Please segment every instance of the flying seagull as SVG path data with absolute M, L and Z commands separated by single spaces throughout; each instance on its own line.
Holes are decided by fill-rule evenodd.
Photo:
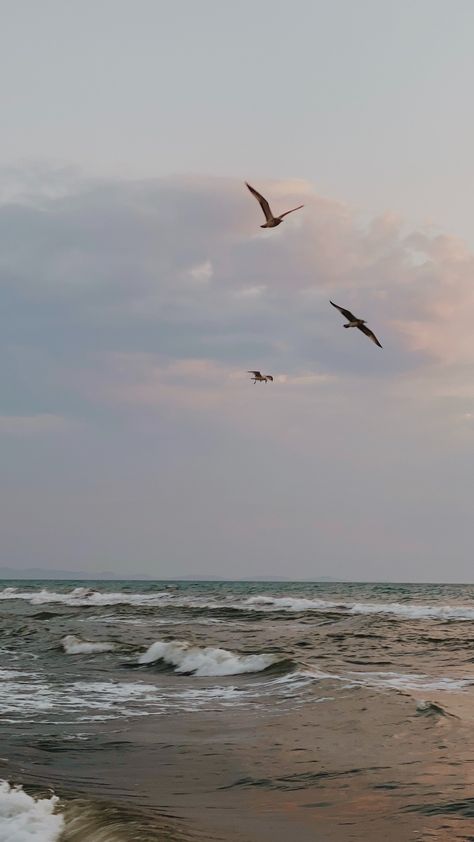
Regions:
M 352 328 L 356 327 L 360 330 L 374 342 L 378 347 L 382 348 L 382 346 L 373 332 L 367 327 L 365 320 L 355 317 L 350 311 L 339 306 L 330 301 L 331 305 L 340 311 L 340 312 L 348 321 L 348 323 L 343 325 L 344 328 Z
M 259 226 L 262 228 L 272 228 L 280 225 L 285 216 L 303 207 L 303 204 L 286 212 L 276 217 L 274 217 L 267 200 L 256 190 L 249 184 L 245 182 L 248 189 L 252 193 L 259 203 L 265 216 L 266 220 L 265 224 Z
M 254 375 L 252 379 L 255 385 L 257 381 L 267 383 L 267 381 L 269 381 L 273 382 L 273 378 L 274 379 L 272 375 L 262 375 L 260 371 L 248 371 L 248 373 L 250 373 Z

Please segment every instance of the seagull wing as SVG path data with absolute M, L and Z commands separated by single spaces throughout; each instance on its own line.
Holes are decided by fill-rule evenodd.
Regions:
M 378 340 L 374 333 L 365 325 L 358 325 L 359 330 L 360 330 L 374 342 L 377 346 L 381 348 L 383 347 Z
M 260 377 L 262 376 L 260 371 L 248 371 L 248 373 L 252 373 L 255 377 Z
M 349 321 L 354 321 L 358 320 L 356 318 L 350 311 L 339 306 L 330 301 L 330 304 L 334 307 L 339 310 L 342 315 Z
M 273 219 L 273 215 L 268 202 L 263 196 L 250 185 L 246 182 L 245 182 L 248 189 L 252 193 L 259 203 L 261 207 L 267 221 Z
M 301 205 L 285 212 L 279 216 L 280 219 L 293 212 L 304 207 L 304 205 Z

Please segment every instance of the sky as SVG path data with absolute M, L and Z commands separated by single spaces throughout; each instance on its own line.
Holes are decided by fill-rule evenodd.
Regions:
M 472 581 L 472 508 L 474 457 L 474 227 L 472 222 L 474 113 L 472 106 L 474 7 L 471 1 L 307 0 L 226 3 L 221 0 L 42 0 L 0 0 L 2 142 L 0 152 L 0 526 L 2 537 L 0 567 L 140 572 L 160 578 L 184 575 L 333 577 L 365 580 Z M 303 203 L 277 230 L 260 230 L 261 212 L 243 180 L 265 192 L 277 213 Z M 384 346 L 382 351 L 356 330 L 346 331 L 330 299 L 366 318 Z M 274 374 L 274 383 L 252 385 L 247 368 Z

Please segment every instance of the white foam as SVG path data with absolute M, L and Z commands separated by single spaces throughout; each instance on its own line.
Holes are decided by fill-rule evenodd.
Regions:
M 359 673 L 353 672 L 344 677 L 354 684 L 360 684 L 377 688 L 383 688 L 405 690 L 454 692 L 463 690 L 474 685 L 474 677 L 454 678 L 444 676 L 433 677 L 422 674 L 404 674 L 393 672 L 373 672 Z
M 307 671 L 294 673 L 294 677 L 308 678 L 312 676 L 317 681 L 325 679 L 340 682 L 344 685 L 343 690 L 362 686 L 376 689 L 413 690 L 419 690 L 450 692 L 462 691 L 474 686 L 474 676 L 468 677 L 428 676 L 424 674 L 408 674 L 391 671 L 379 672 L 350 671 L 339 674 L 323 672 L 314 668 Z
M 67 592 L 56 592 L 45 589 L 38 591 L 20 591 L 14 588 L 6 588 L 0 591 L 0 600 L 13 600 L 20 599 L 26 601 L 33 605 L 41 605 L 51 603 L 58 603 L 77 607 L 88 606 L 137 605 L 159 605 L 171 600 L 173 596 L 168 592 L 159 592 L 146 594 L 140 593 L 112 592 L 102 592 L 83 587 L 79 587 Z
M 259 609 L 285 610 L 298 612 L 310 610 L 325 610 L 333 608 L 340 608 L 347 607 L 342 603 L 338 603 L 325 600 L 289 597 L 272 597 L 263 595 L 248 598 L 244 604 L 246 608 Z
M 4 721 L 7 714 L 12 722 L 39 717 L 46 723 L 45 716 L 52 717 L 56 720 L 57 716 L 66 714 L 74 720 L 88 721 L 98 718 L 120 718 L 128 716 L 147 715 L 153 712 L 161 712 L 165 706 L 165 699 L 157 687 L 141 682 L 112 682 L 76 681 L 59 684 L 40 680 L 35 682 L 6 681 L 0 684 L 0 715 Z
M 248 598 L 245 603 L 246 607 L 255 610 L 280 610 L 292 612 L 317 611 L 338 611 L 344 614 L 383 614 L 391 615 L 404 619 L 474 620 L 474 606 L 466 605 L 437 605 L 374 602 L 345 603 L 326 600 L 289 597 L 273 597 L 262 595 Z
M 196 710 L 217 702 L 224 707 L 230 704 L 243 704 L 248 701 L 246 692 L 234 687 L 185 688 L 167 687 L 139 681 L 69 681 L 49 683 L 46 679 L 0 682 L 0 716 L 3 723 L 32 722 L 39 718 L 43 724 L 103 721 L 107 720 L 167 713 L 171 710 Z M 254 695 L 253 700 L 259 701 Z
M 143 593 L 97 591 L 86 587 L 77 587 L 69 591 L 57 592 L 46 589 L 38 590 L 20 590 L 12 586 L 0 590 L 0 600 L 24 600 L 34 605 L 52 604 L 56 603 L 76 607 L 99 607 L 128 605 L 134 607 L 163 607 L 167 606 L 206 609 L 228 609 L 252 611 L 317 612 L 334 611 L 344 615 L 356 614 L 367 615 L 388 615 L 399 619 L 466 620 L 474 620 L 474 604 L 436 604 L 388 602 L 347 602 L 295 596 L 271 596 L 264 594 L 253 596 L 242 601 L 236 600 L 235 596 L 212 598 L 186 593 L 182 590 L 174 591 L 169 590 Z M 206 624 L 212 622 L 212 617 L 200 620 Z
M 56 811 L 58 801 L 57 797 L 35 799 L 23 791 L 21 787 L 12 787 L 7 781 L 1 781 L 0 786 L 0 842 L 55 842 L 59 840 L 64 826 L 64 819 Z
M 116 648 L 116 644 L 109 642 L 95 642 L 85 641 L 75 635 L 67 635 L 62 639 L 61 643 L 66 654 L 70 655 L 85 654 L 93 654 L 114 651 Z
M 462 605 L 437 605 L 415 604 L 387 603 L 355 603 L 350 606 L 350 612 L 357 614 L 389 614 L 404 619 L 423 619 L 446 620 L 474 620 L 474 606 Z
M 139 657 L 139 664 L 147 664 L 162 660 L 175 667 L 175 673 L 191 673 L 198 676 L 220 676 L 259 672 L 266 669 L 280 659 L 276 655 L 268 654 L 240 655 L 224 649 L 216 648 L 195 646 L 186 641 L 177 641 L 167 642 L 157 641 L 150 646 L 148 650 Z

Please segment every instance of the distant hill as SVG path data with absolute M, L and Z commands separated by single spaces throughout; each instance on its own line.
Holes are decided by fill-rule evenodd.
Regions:
M 269 575 L 235 578 L 226 578 L 210 574 L 191 574 L 173 577 L 155 577 L 145 574 L 118 574 L 108 571 L 87 572 L 85 571 L 55 570 L 40 568 L 31 568 L 17 569 L 9 567 L 0 567 L 0 580 L 57 580 L 80 581 L 126 581 L 130 580 L 155 581 L 217 582 L 223 581 L 274 582 L 335 582 L 342 581 L 332 577 L 296 578 Z
M 84 580 L 88 581 L 101 580 L 114 580 L 118 581 L 125 580 L 153 580 L 153 577 L 143 574 L 128 575 L 124 574 L 119 575 L 109 571 L 101 571 L 93 572 L 62 570 L 55 570 L 40 568 L 32 568 L 18 569 L 7 567 L 0 567 L 0 580 L 7 580 L 11 579 L 20 580 Z
M 209 575 L 186 575 L 177 577 L 171 581 L 210 582 L 232 582 L 234 581 L 262 583 L 281 582 L 299 582 L 303 583 L 331 582 L 337 582 L 344 581 L 336 578 L 320 576 L 321 577 L 296 577 L 267 575 L 232 578 Z

